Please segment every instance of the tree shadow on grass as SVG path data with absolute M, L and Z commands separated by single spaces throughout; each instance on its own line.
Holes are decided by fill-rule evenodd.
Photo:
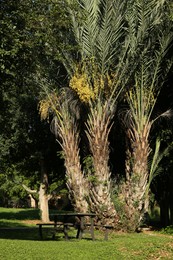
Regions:
M 19 210 L 19 208 L 15 213 L 14 209 L 10 211 L 10 208 L 8 211 L 4 211 L 0 212 L 0 219 L 13 220 L 28 220 L 26 219 L 31 220 L 38 219 L 40 218 L 40 214 L 39 209 L 23 209 Z
M 14 228 L 0 228 L 0 239 L 7 239 L 24 240 L 40 240 L 38 232 L 38 229 L 36 228 L 13 227 Z
M 11 228 L 0 228 L 0 239 L 20 240 L 24 240 L 41 241 L 65 241 L 65 239 L 63 233 L 60 233 L 56 235 L 55 239 L 53 239 L 53 228 L 45 228 L 44 232 L 43 233 L 43 238 L 41 239 L 39 234 L 39 230 L 38 227 L 15 227 Z M 69 241 L 76 241 L 75 235 L 73 236 L 69 236 Z
M 53 239 L 54 229 L 52 228 L 44 228 L 42 232 L 43 232 L 43 238 L 40 238 L 39 229 L 37 226 L 33 227 L 29 227 L 15 226 L 17 227 L 4 228 L 0 228 L 0 239 L 21 240 L 43 241 L 66 241 L 63 233 L 61 232 L 57 232 L 55 238 L 56 239 Z M 76 234 L 77 230 L 72 230 L 68 231 L 69 239 L 68 241 L 72 242 L 73 241 L 77 241 Z M 85 235 L 83 239 L 88 240 L 92 240 L 91 236 L 87 237 Z
M 44 228 L 43 233 L 43 239 L 40 238 L 39 233 L 39 227 L 35 225 L 40 218 L 39 213 L 39 209 L 17 209 L 15 212 L 15 209 L 1 209 L 0 216 L 0 239 L 5 239 L 26 240 L 35 240 L 39 241 L 46 240 L 52 240 L 52 236 L 54 231 L 53 228 Z M 62 241 L 64 241 L 63 234 L 61 233 L 56 236 L 55 240 Z M 55 213 L 51 209 L 50 213 Z M 75 236 L 73 233 L 74 237 L 69 239 L 72 240 Z M 32 225 L 28 225 L 29 221 Z M 26 221 L 27 223 L 24 222 Z
M 10 239 L 31 240 L 39 240 L 38 229 L 39 228 L 35 225 L 36 226 L 30 226 L 24 222 L 21 221 L 29 220 L 27 221 L 32 220 L 31 221 L 40 219 L 39 214 L 39 209 L 16 209 L 18 210 L 7 208 L 9 209 L 2 208 L 0 214 L 0 239 Z

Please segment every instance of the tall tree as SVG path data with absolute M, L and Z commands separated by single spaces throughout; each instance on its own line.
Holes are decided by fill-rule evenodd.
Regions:
M 53 71 L 56 63 L 57 68 L 58 51 L 50 48 L 51 42 L 55 49 L 58 37 L 53 37 L 53 31 L 55 20 L 55 9 L 51 10 L 51 1 L 2 1 L 0 3 L 1 7 L 0 9 L 1 23 L 0 34 L 2 41 L 0 53 L 1 79 L 1 87 L 0 94 L 2 109 L 0 112 L 0 120 L 1 130 L 0 134 L 1 146 L 0 156 L 1 164 L 1 171 L 6 174 L 13 164 L 17 169 L 18 174 L 22 176 L 25 180 L 24 184 L 30 184 L 28 188 L 36 190 L 39 181 L 46 198 L 51 188 L 45 182 L 48 178 L 42 178 L 47 174 L 51 175 L 52 171 L 51 167 L 46 166 L 50 157 L 51 151 L 55 145 L 55 139 L 53 146 L 51 140 L 52 136 L 47 122 L 41 122 L 38 113 L 37 106 L 40 89 L 35 83 L 32 75 L 40 68 L 44 71 L 54 74 Z M 55 178 L 51 176 L 48 181 L 56 183 Z M 48 220 L 48 210 L 44 215 L 47 216 L 44 220 Z M 52 158 L 52 166 L 55 166 L 53 156 Z M 31 181 L 26 181 L 27 177 Z M 55 158 L 56 164 L 58 158 Z M 46 67 L 45 64 L 51 65 Z M 43 158 L 44 160 L 44 168 L 43 165 Z
M 148 210 L 148 186 L 150 177 L 149 176 L 150 171 L 148 164 L 149 155 L 151 151 L 149 135 L 150 135 L 151 127 L 158 117 L 153 120 L 153 112 L 161 86 L 162 86 L 166 76 L 169 71 L 173 61 L 168 57 L 168 53 L 172 39 L 171 25 L 168 19 L 165 19 L 165 15 L 164 11 L 167 3 L 164 1 L 134 1 L 133 10 L 127 17 L 129 24 L 129 28 L 131 41 L 140 58 L 139 67 L 136 71 L 133 87 L 127 91 L 127 101 L 129 105 L 129 110 L 126 118 L 127 124 L 127 134 L 130 145 L 130 149 L 127 150 L 126 171 L 126 182 L 124 188 L 124 192 L 127 214 L 126 216 L 129 217 L 131 227 L 137 228 L 141 221 L 145 212 Z M 170 110 L 161 115 L 170 117 Z

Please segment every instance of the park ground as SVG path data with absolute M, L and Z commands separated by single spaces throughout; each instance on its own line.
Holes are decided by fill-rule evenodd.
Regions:
M 63 235 L 56 236 L 55 240 L 52 240 L 51 229 L 44 229 L 44 240 L 39 239 L 38 228 L 36 224 L 39 220 L 39 214 L 38 210 L 32 209 L 12 209 L 0 208 L 0 259 L 5 260 L 21 260 L 19 259 L 28 260 L 37 260 L 41 259 L 52 260 L 74 260 L 89 260 L 126 259 L 173 259 L 173 229 L 170 227 L 166 229 L 157 230 L 146 230 L 139 233 L 110 232 L 108 241 L 104 241 L 104 236 L 102 232 L 98 231 L 95 232 L 96 240 L 92 241 L 88 233 L 85 234 L 83 239 L 80 241 L 74 238 L 74 230 L 71 231 L 71 237 L 70 241 L 64 241 Z

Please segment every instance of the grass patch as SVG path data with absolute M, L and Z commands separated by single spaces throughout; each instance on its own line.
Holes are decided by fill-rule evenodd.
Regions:
M 23 209 L 5 208 L 0 208 L 0 228 L 3 227 L 9 227 L 28 226 L 22 221 L 31 220 L 39 220 L 40 218 L 39 214 L 39 210 L 37 209 Z
M 75 239 L 76 231 L 72 229 L 70 233 L 71 237 L 70 241 L 64 241 L 62 234 L 57 235 L 54 241 L 51 239 L 52 231 L 49 227 L 44 229 L 44 239 L 40 240 L 37 227 L 32 225 L 32 226 L 26 228 L 23 224 L 23 220 L 37 220 L 39 215 L 38 211 L 27 209 L 4 209 L 0 208 L 0 214 L 6 222 L 11 221 L 11 227 L 13 222 L 13 228 L 5 228 L 3 225 L 3 221 L 1 219 L 0 234 L 0 259 L 7 260 L 19 259 L 26 260 L 37 260 L 41 259 L 50 260 L 77 260 L 102 260 L 113 259 L 111 260 L 134 259 L 173 259 L 173 236 L 165 234 L 161 234 L 160 232 L 140 233 L 124 233 L 112 232 L 109 236 L 109 241 L 103 241 L 104 235 L 98 231 L 95 232 L 96 241 L 92 241 L 88 233 L 84 234 L 84 239 L 80 240 Z M 9 219 L 4 219 L 6 215 Z M 13 214 L 10 216 L 10 212 Z
M 0 207 L 0 219 L 13 220 L 13 219 L 18 220 L 28 220 L 26 219 L 31 220 L 38 219 L 40 218 L 39 211 L 38 209 L 22 209 L 8 208 L 4 208 Z

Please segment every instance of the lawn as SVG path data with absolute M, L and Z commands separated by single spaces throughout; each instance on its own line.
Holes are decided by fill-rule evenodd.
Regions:
M 173 236 L 169 234 L 161 234 L 161 232 L 133 233 L 129 234 L 120 232 L 112 232 L 109 236 L 109 241 L 103 241 L 103 233 L 96 231 L 96 240 L 92 241 L 89 236 L 89 234 L 85 234 L 84 238 L 80 241 L 72 238 L 68 242 L 64 240 L 62 236 L 56 236 L 54 242 L 51 238 L 51 229 L 45 229 L 44 234 L 44 240 L 41 241 L 38 234 L 38 229 L 35 224 L 39 218 L 39 213 L 37 210 L 29 209 L 8 209 L 0 208 L 0 259 L 5 260 L 15 259 L 16 260 L 24 259 L 38 260 L 36 259 L 59 260 L 74 260 L 85 260 L 128 259 L 173 259 Z M 74 231 L 71 231 L 72 236 Z

